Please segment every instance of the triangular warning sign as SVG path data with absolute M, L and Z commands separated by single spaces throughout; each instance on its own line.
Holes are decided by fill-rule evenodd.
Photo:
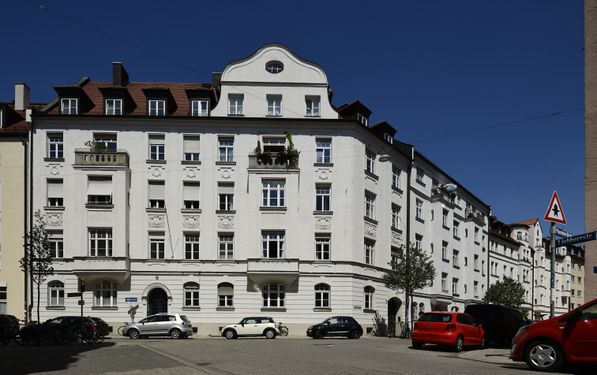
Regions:
M 545 214 L 544 219 L 546 221 L 555 222 L 553 223 L 567 224 L 566 219 L 558 196 L 556 191 L 554 191 L 548 208 Z

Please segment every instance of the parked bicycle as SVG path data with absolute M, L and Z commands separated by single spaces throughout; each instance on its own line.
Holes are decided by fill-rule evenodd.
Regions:
M 282 322 L 278 322 L 278 328 L 280 332 L 279 335 L 282 336 L 287 336 L 289 331 L 288 328 L 288 327 L 282 325 Z

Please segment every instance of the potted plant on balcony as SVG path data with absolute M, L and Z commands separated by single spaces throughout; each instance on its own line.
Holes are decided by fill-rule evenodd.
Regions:
M 292 141 L 292 136 L 289 132 L 285 132 L 286 137 L 288 142 L 288 144 L 284 150 L 278 154 L 277 160 L 281 164 L 285 164 L 289 168 L 296 168 L 298 164 L 298 161 L 300 153 L 294 146 L 293 139 Z
M 265 165 L 272 164 L 272 158 L 270 153 L 266 151 L 262 151 L 261 144 L 259 140 L 258 139 L 256 148 L 254 150 L 254 154 L 257 158 L 257 161 L 259 165 Z
M 85 142 L 85 146 L 89 147 L 91 152 L 103 152 L 107 151 L 107 148 L 104 142 L 99 142 L 92 140 L 88 140 L 90 141 Z

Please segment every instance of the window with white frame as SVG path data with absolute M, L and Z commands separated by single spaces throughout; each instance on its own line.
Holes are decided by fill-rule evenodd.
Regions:
M 199 233 L 184 233 L 184 237 L 185 259 L 190 260 L 198 260 L 199 258 L 200 241 L 200 237 Z
M 274 117 L 283 115 L 282 114 L 281 105 L 282 99 L 282 95 L 266 95 L 267 105 L 267 116 L 274 116 Z
M 362 114 L 361 113 L 357 113 L 356 116 L 358 122 L 366 126 L 368 125 L 368 121 L 367 117 L 366 117 Z
M 455 238 L 459 238 L 459 222 L 455 220 L 453 222 L 453 237 Z
M 166 112 L 166 100 L 164 99 L 150 99 L 148 102 L 148 115 L 151 116 L 165 116 Z
M 365 191 L 365 217 L 369 218 L 370 219 L 375 219 L 375 201 L 376 197 L 375 194 L 371 193 L 372 192 Z
M 399 205 L 393 204 L 392 205 L 392 228 L 396 229 L 400 229 L 402 228 L 401 223 L 401 215 L 400 217 L 401 212 L 401 208 Z
M 199 161 L 200 153 L 200 137 L 192 135 L 183 135 L 183 161 Z
M 117 285 L 115 282 L 107 281 L 100 281 L 95 285 L 94 296 L 94 307 L 117 307 Z
M 0 108 L 0 128 L 3 128 L 4 126 L 4 109 L 2 108 Z
M 218 182 L 218 189 L 219 211 L 234 211 L 234 183 Z
M 232 308 L 233 306 L 234 287 L 231 283 L 226 282 L 218 284 L 218 307 L 223 308 Z
M 112 229 L 89 229 L 88 233 L 89 239 L 89 255 L 93 257 L 112 257 Z
M 331 154 L 331 150 L 332 140 L 328 138 L 316 138 L 316 163 L 332 163 Z
M 150 232 L 148 238 L 149 236 L 149 259 L 165 259 L 165 237 L 163 232 Z
M 416 182 L 421 183 L 419 184 L 424 184 L 424 171 L 420 168 L 416 168 Z
M 149 160 L 157 161 L 161 161 L 165 160 L 165 138 L 163 134 L 161 135 L 156 134 L 154 135 L 149 135 Z
M 63 179 L 47 179 L 47 206 L 52 207 L 63 207 Z
M 442 226 L 446 228 L 449 228 L 449 217 L 448 219 L 449 211 L 446 209 L 442 209 Z
M 78 113 L 78 99 L 76 98 L 62 98 L 61 101 L 61 114 L 66 115 L 77 115 Z
M 369 239 L 365 239 L 364 242 L 364 256 L 365 264 L 372 265 L 374 264 L 375 260 L 375 241 Z
M 64 307 L 64 284 L 61 282 L 56 280 L 48 283 L 48 307 Z
M 476 254 L 474 254 L 473 263 L 474 270 L 478 271 L 479 269 L 479 256 Z
M 400 179 L 401 171 L 398 167 L 394 166 L 392 168 L 392 187 L 396 189 L 400 189 Z
M 196 182 L 185 181 L 183 184 L 183 203 L 184 209 L 193 210 L 198 210 L 200 206 L 200 183 Z
M 263 307 L 279 308 L 277 307 L 283 308 L 285 305 L 285 290 L 284 285 L 276 284 L 263 285 L 262 295 L 263 297 Z
M 184 307 L 199 307 L 199 284 L 195 282 L 188 282 L 183 285 L 184 293 Z
M 481 263 L 482 263 L 481 269 L 482 275 L 483 276 L 485 276 L 485 262 L 483 259 Z
M 284 250 L 285 234 L 286 233 L 277 231 L 263 231 L 262 234 L 262 258 L 285 258 Z
M 228 97 L 228 114 L 231 115 L 243 115 L 243 107 L 244 95 L 242 94 L 229 94 Z
M 7 310 L 7 296 L 8 292 L 7 290 L 7 286 L 0 286 L 0 314 L 6 314 Z
M 209 114 L 209 100 L 205 99 L 193 99 L 191 102 L 191 116 L 208 116 Z
M 419 199 L 416 199 L 416 216 L 415 214 L 416 219 L 421 220 L 423 220 L 423 213 L 422 215 L 423 209 L 423 201 Z
M 328 284 L 320 283 L 315 286 L 315 308 L 330 308 L 330 287 Z
M 374 307 L 374 296 L 375 290 L 372 286 L 368 286 L 364 288 L 364 309 L 367 310 L 372 310 Z
M 165 208 L 165 181 L 152 180 L 148 182 L 148 198 L 149 208 L 157 208 L 161 209 Z
M 108 98 L 110 99 L 105 99 L 105 114 L 108 115 L 122 115 L 123 113 L 123 101 L 124 100 L 120 99 Z
M 63 233 L 60 229 L 60 231 L 48 231 L 48 236 L 50 255 L 53 258 L 63 258 L 64 256 L 63 249 L 64 251 Z
M 93 139 L 95 143 L 102 147 L 106 150 L 111 151 L 117 151 L 117 134 L 113 133 L 93 133 Z
M 448 242 L 446 241 L 442 241 L 442 259 L 444 260 L 448 260 L 447 254 L 448 246 Z
M 234 233 L 218 233 L 218 241 L 219 255 L 219 259 L 234 259 Z
M 415 234 L 415 247 L 418 249 L 422 249 L 422 246 L 423 236 L 419 234 Z
M 88 176 L 87 199 L 87 204 L 90 205 L 99 206 L 112 205 L 112 176 L 101 176 L 92 175 Z
M 64 157 L 63 146 L 64 148 L 63 133 L 48 133 L 47 138 L 47 157 L 53 159 L 60 159 Z
M 219 161 L 224 162 L 230 162 L 234 161 L 234 138 L 228 136 L 218 137 L 219 145 Z
M 320 116 L 320 96 L 306 96 L 305 98 L 306 110 L 306 116 L 309 117 L 316 117 Z
M 474 281 L 473 290 L 473 292 L 474 298 L 478 298 L 479 294 L 478 293 L 478 281 Z
M 479 228 L 475 227 L 474 230 L 474 241 L 477 242 L 479 241 Z
M 458 268 L 459 268 L 459 251 L 453 249 L 453 255 L 452 259 L 453 267 Z
M 457 278 L 453 278 L 452 281 L 452 294 L 456 296 L 460 295 L 459 294 L 459 279 Z
M 442 292 L 448 292 L 447 281 L 448 274 L 446 273 L 442 273 L 441 276 L 441 286 Z
M 263 149 L 263 153 L 279 153 L 284 151 L 286 146 L 286 137 L 262 137 Z
M 331 211 L 331 186 L 328 184 L 316 184 L 315 191 L 316 206 L 315 209 L 317 211 Z
M 373 174 L 375 173 L 375 164 L 376 154 L 369 150 L 366 150 L 366 169 L 365 167 L 366 172 Z
M 262 179 L 262 207 L 285 207 L 285 180 L 279 179 Z
M 330 260 L 331 239 L 329 234 L 315 234 L 315 260 Z

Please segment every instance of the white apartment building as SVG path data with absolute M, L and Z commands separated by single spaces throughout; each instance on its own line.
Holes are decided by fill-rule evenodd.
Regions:
M 414 300 L 421 310 L 459 308 L 484 296 L 487 246 L 487 206 L 408 145 L 395 140 L 395 129 L 385 122 L 369 126 L 370 110 L 357 101 L 334 108 L 326 74 L 319 65 L 302 59 L 281 44 L 266 45 L 249 57 L 230 63 L 210 84 L 153 82 L 130 82 L 122 64 L 113 63 L 113 82 L 99 82 L 84 78 L 73 86 L 55 86 L 58 97 L 33 116 L 32 145 L 33 207 L 45 213 L 55 250 L 55 274 L 47 280 L 41 299 L 43 318 L 78 312 L 77 298 L 67 298 L 66 293 L 77 291 L 79 279 L 85 283 L 85 312 L 115 324 L 157 312 L 182 312 L 198 325 L 200 334 L 215 333 L 218 327 L 250 315 L 268 315 L 298 330 L 332 315 L 352 315 L 365 327 L 372 327 L 376 316 L 390 323 L 405 315 L 401 307 L 404 296 L 386 288 L 381 280 L 393 252 L 409 238 L 432 254 L 438 273 L 434 286 L 417 293 Z M 285 151 L 292 144 L 300 153 L 294 157 Z

